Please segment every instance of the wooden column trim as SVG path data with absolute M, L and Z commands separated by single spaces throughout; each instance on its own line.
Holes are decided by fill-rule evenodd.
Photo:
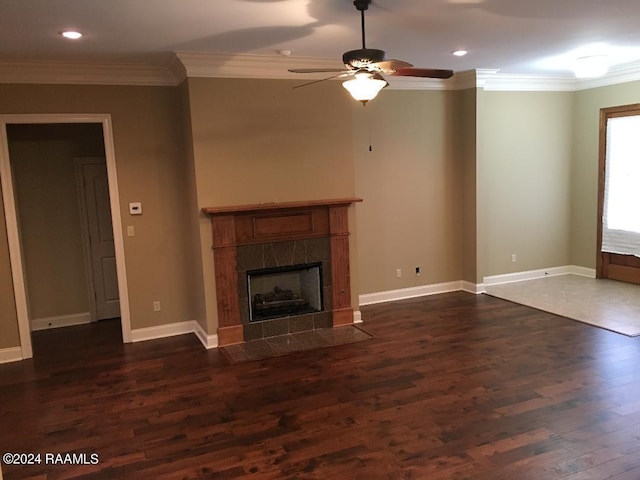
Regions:
M 348 214 L 348 206 L 341 205 L 329 207 L 332 280 L 333 320 L 334 326 L 343 325 L 353 323 L 353 311 L 351 305 L 350 278 L 349 243 Z
M 231 337 L 221 332 L 221 328 L 239 325 L 240 311 L 238 292 L 237 269 L 237 251 L 235 233 L 235 216 L 228 214 L 211 217 L 214 264 L 218 318 L 219 329 L 218 327 L 219 345 L 221 333 L 228 341 L 224 344 L 239 343 L 235 339 L 236 335 Z

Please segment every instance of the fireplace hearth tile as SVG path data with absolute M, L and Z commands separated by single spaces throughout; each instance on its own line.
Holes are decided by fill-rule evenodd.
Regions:
M 272 337 L 265 340 L 272 349 L 274 354 L 277 355 L 283 354 L 294 351 L 298 351 L 304 349 L 304 344 L 299 341 L 297 336 L 291 335 L 283 335 L 285 336 Z
M 314 329 L 327 329 L 333 327 L 333 324 L 331 312 L 322 312 L 313 315 L 314 325 Z
M 327 238 L 318 238 L 316 239 L 309 239 L 305 242 L 306 250 L 306 262 L 317 261 L 321 261 L 324 263 L 331 263 L 331 255 L 330 244 Z
M 295 241 L 288 241 L 286 242 L 279 242 L 267 244 L 265 246 L 265 264 L 268 266 L 285 266 L 294 265 L 293 260 L 295 256 Z
M 239 272 L 246 272 L 246 270 L 265 268 L 265 264 L 262 244 L 255 245 L 243 245 L 237 247 L 237 268 Z
M 314 322 L 313 315 L 309 314 L 310 315 L 305 315 L 293 317 L 289 317 L 289 333 L 294 333 L 313 330 L 314 326 Z
M 244 336 L 244 340 L 247 341 L 255 340 L 264 338 L 262 324 L 264 322 L 255 322 L 257 323 L 247 324 L 243 326 Z
M 322 261 L 323 277 L 323 283 L 324 287 L 331 287 L 332 285 L 332 273 L 331 262 Z
M 262 359 L 294 353 L 359 342 L 373 338 L 370 334 L 354 326 L 344 326 L 344 327 L 307 331 L 266 339 L 248 341 L 243 344 L 232 345 L 220 348 L 227 361 L 231 364 Z
M 288 317 L 285 317 L 261 322 L 263 329 L 263 338 L 273 337 L 281 335 L 285 335 L 289 333 L 289 322 Z
M 332 287 L 325 282 L 324 281 L 323 288 L 323 292 L 324 310 L 330 313 L 333 309 L 332 288 Z M 323 273 L 323 278 L 324 276 L 324 271 Z
M 306 261 L 306 244 L 307 240 L 300 240 L 298 241 L 294 241 L 294 250 L 293 254 L 292 261 L 294 265 L 308 263 L 312 263 Z
M 249 323 L 249 316 L 250 318 L 249 309 L 249 303 L 246 295 L 245 297 L 240 297 L 240 319 L 242 324 L 245 325 Z

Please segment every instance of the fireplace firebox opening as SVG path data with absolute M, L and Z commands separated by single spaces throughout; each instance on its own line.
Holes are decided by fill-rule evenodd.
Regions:
M 249 309 L 249 322 L 256 322 L 274 318 L 314 313 L 323 311 L 322 262 L 307 264 L 270 268 L 247 271 L 247 278 Z

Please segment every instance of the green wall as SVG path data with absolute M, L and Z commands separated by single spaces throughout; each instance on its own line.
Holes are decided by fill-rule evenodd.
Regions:
M 576 95 L 572 118 L 572 146 L 571 181 L 570 185 L 571 197 L 570 247 L 572 264 L 592 268 L 596 268 L 597 242 L 597 218 L 599 123 L 600 109 L 629 104 L 640 103 L 640 81 L 621 84 L 579 91 Z
M 480 91 L 478 97 L 477 183 L 478 261 L 478 283 L 487 276 L 566 265 L 570 264 L 571 186 L 570 176 L 571 162 L 572 117 L 574 96 L 573 92 L 502 92 Z M 511 262 L 514 253 L 518 261 Z

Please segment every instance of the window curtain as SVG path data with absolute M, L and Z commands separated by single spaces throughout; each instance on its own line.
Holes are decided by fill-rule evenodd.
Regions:
M 640 116 L 625 116 L 609 118 L 607 125 L 605 180 L 603 218 L 602 251 L 612 253 L 640 256 Z

